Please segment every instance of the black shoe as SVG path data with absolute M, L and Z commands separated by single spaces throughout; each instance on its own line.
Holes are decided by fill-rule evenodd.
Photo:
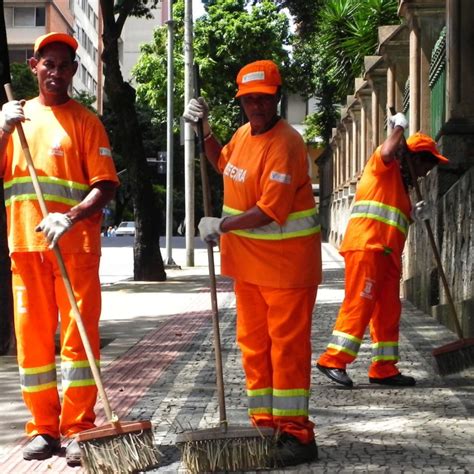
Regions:
M 332 380 L 344 386 L 349 387 L 353 387 L 353 382 L 349 376 L 347 375 L 346 370 L 342 369 L 326 367 L 316 363 L 317 368 L 325 375 Z
M 314 439 L 310 443 L 304 444 L 295 437 L 286 433 L 282 433 L 276 444 L 276 449 L 274 455 L 274 459 L 275 467 L 280 467 L 291 466 L 318 460 L 318 448 Z
M 68 465 L 69 466 L 73 467 L 74 466 L 80 466 L 81 464 L 81 451 L 78 443 L 76 439 L 71 439 L 69 443 L 66 448 L 66 461 Z
M 51 436 L 47 434 L 38 434 L 33 437 L 28 443 L 23 450 L 23 458 L 26 460 L 42 460 L 47 459 L 53 456 L 53 454 L 60 452 L 61 445 L 60 440 L 56 439 Z
M 412 377 L 403 375 L 400 373 L 391 377 L 383 378 L 374 378 L 370 377 L 369 379 L 370 383 L 391 386 L 413 386 L 416 384 L 416 380 Z

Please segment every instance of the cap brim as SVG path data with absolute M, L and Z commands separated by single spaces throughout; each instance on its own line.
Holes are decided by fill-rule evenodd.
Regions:
M 245 95 L 254 94 L 264 94 L 275 95 L 278 89 L 278 86 L 266 86 L 261 84 L 259 85 L 256 84 L 251 86 L 240 86 L 238 91 L 235 97 L 237 98 Z
M 77 50 L 78 46 L 76 39 L 71 36 L 67 34 L 61 33 L 57 33 L 48 35 L 41 40 L 38 44 L 35 44 L 34 53 L 35 53 L 49 44 L 56 42 L 62 43 L 67 45 L 75 51 Z

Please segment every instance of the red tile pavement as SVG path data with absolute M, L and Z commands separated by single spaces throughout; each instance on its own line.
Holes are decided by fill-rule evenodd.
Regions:
M 144 395 L 149 387 L 154 384 L 172 362 L 180 356 L 192 342 L 194 337 L 202 330 L 206 322 L 211 316 L 211 312 L 207 310 L 184 313 L 170 316 L 167 320 L 143 338 L 122 356 L 112 362 L 103 369 L 103 382 L 112 408 L 120 418 L 125 420 L 127 415 L 133 407 Z M 5 474 L 19 474 L 37 472 L 60 473 L 80 473 L 84 471 L 80 468 L 71 468 L 66 465 L 64 453 L 44 461 L 24 461 L 22 457 L 22 449 L 25 443 L 25 438 L 12 447 L 10 454 L 0 460 L 0 473 Z M 100 425 L 107 422 L 99 400 L 98 405 L 96 424 Z M 219 289 L 230 291 L 230 281 L 220 282 Z

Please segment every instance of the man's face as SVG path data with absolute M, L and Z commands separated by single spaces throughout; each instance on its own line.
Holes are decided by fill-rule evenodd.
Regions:
M 417 177 L 423 177 L 427 175 L 429 171 L 434 168 L 438 164 L 437 160 L 434 156 L 429 153 L 411 153 L 411 157 L 408 158 L 409 159 L 411 158 L 413 161 L 415 172 Z
M 256 93 L 241 96 L 241 103 L 245 113 L 250 123 L 253 134 L 265 133 L 271 125 L 274 118 L 277 114 L 277 108 L 279 100 L 279 95 L 275 95 Z
M 62 99 L 68 96 L 68 90 L 78 66 L 76 62 L 72 60 L 70 47 L 62 43 L 51 43 L 43 48 L 41 59 L 31 58 L 30 63 L 31 70 L 37 77 L 41 96 Z

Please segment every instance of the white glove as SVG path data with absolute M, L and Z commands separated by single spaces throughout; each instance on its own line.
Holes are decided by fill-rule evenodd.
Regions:
M 191 99 L 185 108 L 183 115 L 183 117 L 187 122 L 191 122 L 191 124 L 196 124 L 201 118 L 204 122 L 208 119 L 209 113 L 209 107 L 207 103 L 203 97 L 199 97 L 198 99 Z
M 219 235 L 224 233 L 221 229 L 221 225 L 225 217 L 221 218 L 209 217 L 203 217 L 200 221 L 198 226 L 200 234 L 201 240 L 205 242 L 213 243 L 217 243 Z
M 396 113 L 395 115 L 391 115 L 388 119 L 389 123 L 393 129 L 397 126 L 401 127 L 405 130 L 408 126 L 408 122 L 406 118 L 403 113 Z
M 57 243 L 60 237 L 65 233 L 71 228 L 73 224 L 71 220 L 67 215 L 60 213 L 50 213 L 45 217 L 35 229 L 37 232 L 42 231 L 49 243 L 49 248 L 53 248 Z
M 432 211 L 431 206 L 423 200 L 421 200 L 416 203 L 413 207 L 411 213 L 411 217 L 413 221 L 419 222 L 430 219 L 431 211 Z
M 25 121 L 25 118 L 23 108 L 20 101 L 14 100 L 5 103 L 2 108 L 3 122 L 1 125 L 1 127 L 5 133 L 12 133 L 13 130 L 17 123 Z

